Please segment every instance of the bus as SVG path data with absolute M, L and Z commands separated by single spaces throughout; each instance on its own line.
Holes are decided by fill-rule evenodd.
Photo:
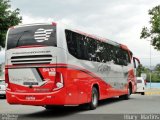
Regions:
M 95 35 L 85 33 L 73 28 L 58 22 L 54 22 L 47 24 L 34 24 L 20 25 L 9 28 L 6 38 L 5 79 L 7 85 L 6 92 L 6 97 L 9 104 L 18 104 L 27 105 L 42 106 L 48 109 L 52 106 L 71 106 L 86 105 L 90 110 L 96 109 L 99 100 L 110 98 L 116 96 L 118 96 L 123 99 L 129 99 L 130 95 L 136 91 L 136 75 L 135 71 L 136 67 L 136 61 L 140 62 L 137 58 L 133 57 L 133 53 L 125 45 L 112 41 L 108 39 L 99 37 Z

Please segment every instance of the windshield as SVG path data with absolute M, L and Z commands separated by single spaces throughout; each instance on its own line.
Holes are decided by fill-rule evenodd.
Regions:
M 48 25 L 37 25 L 35 26 L 27 26 L 15 28 L 12 28 L 9 30 L 7 44 L 7 49 L 9 49 L 21 46 L 37 45 L 52 46 L 57 46 L 56 35 L 56 26 Z

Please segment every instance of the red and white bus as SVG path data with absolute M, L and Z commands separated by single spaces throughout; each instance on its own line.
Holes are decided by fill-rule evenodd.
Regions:
M 6 95 L 8 103 L 13 104 L 34 105 L 39 106 L 43 106 L 47 108 L 51 106 L 58 105 L 65 105 L 63 106 L 72 105 L 79 105 L 87 103 L 90 109 L 94 109 L 98 106 L 98 101 L 103 99 L 110 98 L 116 96 L 120 96 L 120 98 L 128 99 L 131 93 L 134 93 L 136 90 L 136 81 L 135 64 L 135 60 L 133 56 L 131 51 L 124 45 L 109 40 L 85 33 L 79 31 L 75 29 L 69 27 L 60 23 L 53 23 L 51 24 L 37 24 L 21 25 L 12 27 L 8 30 L 6 39 L 5 78 L 7 85 Z

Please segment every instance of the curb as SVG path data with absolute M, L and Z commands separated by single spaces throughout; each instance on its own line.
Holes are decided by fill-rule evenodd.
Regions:
M 157 92 L 155 91 L 151 92 L 145 92 L 145 95 L 160 95 L 160 91 Z

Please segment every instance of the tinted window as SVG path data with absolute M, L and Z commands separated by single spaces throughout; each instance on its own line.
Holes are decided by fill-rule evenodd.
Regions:
M 94 39 L 87 37 L 86 36 L 87 44 L 87 50 L 88 54 L 87 52 L 88 56 L 88 60 L 92 61 L 96 61 L 96 54 L 95 53 L 97 49 L 97 44 Z
M 115 49 L 115 57 L 116 55 L 115 59 L 115 63 L 121 65 L 125 65 L 125 66 L 129 63 L 130 63 L 129 55 L 127 51 L 117 47 Z
M 14 28 L 12 28 L 9 30 L 7 44 L 7 49 L 15 48 L 16 47 L 21 46 L 34 45 L 38 45 L 53 46 L 57 46 L 56 35 L 56 28 L 55 26 L 47 25 L 39 25 L 35 26 L 29 26 Z
M 91 38 L 69 30 L 67 30 L 65 31 L 66 35 L 68 50 L 73 56 L 79 59 L 93 61 L 100 62 L 104 62 L 112 61 L 116 64 L 121 65 L 127 65 L 130 61 L 129 62 L 129 57 L 128 52 L 122 49 L 118 46 L 114 46 L 110 44 L 97 40 L 93 38 Z
M 69 53 L 77 58 L 79 58 L 78 55 L 78 49 L 77 45 L 76 34 L 75 33 L 68 30 L 65 31 L 67 43 Z

